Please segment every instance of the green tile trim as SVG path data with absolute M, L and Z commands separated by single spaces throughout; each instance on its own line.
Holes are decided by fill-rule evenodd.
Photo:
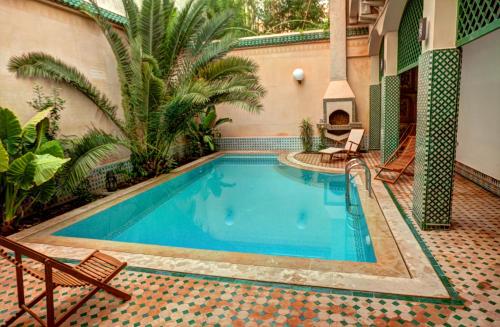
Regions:
M 161 275 L 174 277 L 189 278 L 210 281 L 217 281 L 223 283 L 228 283 L 275 288 L 279 288 L 287 290 L 294 290 L 306 292 L 314 292 L 326 294 L 363 297 L 389 299 L 418 302 L 423 303 L 444 304 L 461 306 L 465 303 L 460 297 L 451 297 L 447 299 L 413 296 L 397 295 L 388 293 L 370 292 L 351 290 L 314 286 L 310 286 L 273 282 L 249 280 L 238 278 L 222 277 L 193 273 L 177 272 L 159 269 L 130 266 L 126 266 L 125 270 L 134 272 L 138 272 Z M 69 264 L 77 264 L 80 260 L 61 258 L 56 259 Z
M 417 98 L 417 139 L 416 146 L 413 215 L 422 229 L 441 228 L 448 228 L 451 224 L 453 181 L 456 150 L 461 62 L 461 53 L 459 49 L 443 49 L 426 52 L 420 56 L 419 63 L 418 93 Z
M 376 85 L 370 85 L 370 94 L 369 105 L 370 109 L 369 128 L 369 150 L 380 150 L 381 122 L 381 84 Z
M 497 29 L 500 27 L 500 3 L 497 1 L 459 0 L 458 3 L 457 26 L 457 46 L 461 46 L 468 43 Z
M 399 76 L 382 76 L 381 93 L 381 138 L 380 142 L 381 152 L 381 160 L 384 164 L 386 161 L 397 148 L 399 144 L 399 133 L 400 111 L 400 81 Z
M 362 27 L 354 26 L 348 26 L 346 29 L 346 36 L 349 37 L 361 36 L 368 35 L 369 33 L 369 27 L 367 26 L 360 26 Z
M 101 13 L 104 17 L 105 18 L 112 22 L 120 25 L 124 25 L 127 24 L 127 18 L 125 17 L 103 8 L 101 8 Z M 52 0 L 52 1 L 65 5 L 74 9 L 80 10 L 81 7 L 84 6 L 92 10 L 93 10 L 93 6 L 87 2 L 83 0 Z
M 455 163 L 455 172 L 459 174 L 477 185 L 490 192 L 500 197 L 500 180 L 486 174 L 471 167 L 457 161 Z
M 240 39 L 237 48 L 257 47 L 268 46 L 281 45 L 317 41 L 324 41 L 329 40 L 330 36 L 329 31 L 320 31 L 316 32 L 307 32 L 291 34 L 281 35 L 253 37 L 244 38 Z M 352 37 L 368 35 L 369 30 L 367 26 L 361 27 L 347 27 L 346 32 L 346 37 Z
M 321 32 L 289 34 L 285 35 L 278 35 L 266 37 L 254 37 L 244 38 L 240 39 L 237 48 L 257 47 L 289 44 L 307 42 L 316 41 L 329 40 L 330 34 L 328 31 L 321 31 Z
M 455 289 L 452 284 L 446 276 L 444 272 L 421 236 L 419 232 L 413 223 L 411 218 L 407 214 L 387 183 L 383 182 L 384 185 L 392 200 L 415 238 L 438 276 L 446 289 L 452 301 L 456 301 L 457 305 L 463 305 L 464 302 Z

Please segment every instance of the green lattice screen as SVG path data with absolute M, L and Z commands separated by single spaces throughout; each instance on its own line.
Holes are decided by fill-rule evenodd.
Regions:
M 398 35 L 398 74 L 408 70 L 418 65 L 418 60 L 421 53 L 421 44 L 418 37 L 419 22 L 423 15 L 423 0 L 409 0 L 406 6 L 399 26 Z
M 458 16 L 457 39 L 457 46 L 460 46 L 472 41 L 500 27 L 500 0 L 458 0 Z

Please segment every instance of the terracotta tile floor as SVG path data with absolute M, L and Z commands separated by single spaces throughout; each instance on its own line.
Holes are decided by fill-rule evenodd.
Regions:
M 179 277 L 168 275 L 159 275 L 134 271 L 124 271 L 113 281 L 113 285 L 132 293 L 132 300 L 123 304 L 101 291 L 67 321 L 66 326 L 266 326 L 286 325 L 293 326 L 365 325 L 388 326 L 412 325 L 447 326 L 498 326 L 500 319 L 500 296 L 498 288 L 500 279 L 499 258 L 500 240 L 498 232 L 500 228 L 500 199 L 457 175 L 455 182 L 452 230 L 420 232 L 431 251 L 460 295 L 465 301 L 465 306 L 455 306 L 388 299 L 371 298 L 322 293 L 298 289 L 253 285 L 245 283 L 230 283 L 211 279 Z M 4 261 L 0 263 L 0 324 L 16 310 L 16 299 L 15 278 L 12 267 Z M 410 214 L 412 177 L 405 176 L 392 190 L 406 211 Z M 79 297 L 80 290 L 58 293 L 56 297 L 56 307 L 60 314 Z M 43 286 L 30 278 L 26 278 L 29 295 L 41 290 Z M 34 320 L 25 315 L 16 322 L 19 326 L 35 325 Z M 377 163 L 377 152 L 363 155 L 372 164 Z M 303 159 L 311 163 L 319 159 L 314 155 L 309 155 Z M 43 308 L 43 303 L 36 307 L 40 313 Z

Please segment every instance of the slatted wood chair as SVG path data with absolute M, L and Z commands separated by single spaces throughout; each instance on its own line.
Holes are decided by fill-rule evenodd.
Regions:
M 379 166 L 380 169 L 374 178 L 376 179 L 393 184 L 395 183 L 408 167 L 415 159 L 415 154 L 416 136 L 408 136 L 406 140 L 400 145 L 388 159 L 386 164 Z M 389 176 L 385 173 L 393 172 L 393 176 Z
M 6 248 L 14 253 L 13 257 L 0 247 L 0 256 L 16 266 L 18 305 L 21 310 L 4 323 L 7 327 L 26 312 L 29 314 L 43 326 L 51 327 L 60 325 L 99 290 L 103 290 L 125 301 L 129 300 L 131 296 L 113 287 L 108 284 L 127 264 L 96 250 L 75 266 L 71 266 L 51 258 L 12 240 L 0 236 L 0 246 Z M 91 291 L 72 307 L 66 313 L 56 320 L 54 314 L 54 305 L 53 290 L 57 287 L 66 287 L 73 288 L 85 286 L 92 287 Z M 45 282 L 45 290 L 33 298 L 30 302 L 26 303 L 24 291 L 23 272 Z M 46 299 L 46 321 L 36 314 L 31 308 L 45 297 Z M 38 264 L 21 261 L 24 256 L 42 264 L 43 269 L 37 268 Z
M 323 161 L 323 156 L 325 155 L 329 156 L 329 162 L 331 162 L 335 157 L 340 158 L 339 154 L 340 155 L 345 155 L 344 157 L 346 160 L 352 157 L 357 156 L 359 147 L 363 137 L 364 129 L 352 129 L 345 144 L 343 148 L 334 147 L 330 147 L 319 151 L 320 155 L 321 153 L 320 161 Z M 325 136 L 330 138 L 328 132 Z

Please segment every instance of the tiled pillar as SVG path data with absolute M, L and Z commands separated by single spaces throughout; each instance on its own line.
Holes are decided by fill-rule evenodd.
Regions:
M 380 150 L 381 122 L 381 87 L 379 83 L 375 85 L 370 85 L 369 102 L 370 112 L 369 121 L 370 125 L 369 136 L 369 150 Z
M 381 80 L 381 142 L 380 146 L 381 152 L 381 162 L 384 163 L 397 148 L 399 144 L 400 101 L 400 80 L 397 74 L 397 58 L 398 36 L 397 32 L 388 32 L 384 37 L 384 53 L 383 76 Z
M 455 163 L 459 92 L 461 65 L 461 52 L 457 49 L 428 50 L 419 57 L 418 95 L 417 102 L 417 137 L 415 167 L 413 214 L 422 229 L 445 228 L 450 226 L 454 168 Z
M 399 133 L 400 111 L 400 81 L 399 76 L 395 75 L 396 76 L 383 76 L 381 86 L 381 162 L 384 163 L 397 148 L 399 144 Z

